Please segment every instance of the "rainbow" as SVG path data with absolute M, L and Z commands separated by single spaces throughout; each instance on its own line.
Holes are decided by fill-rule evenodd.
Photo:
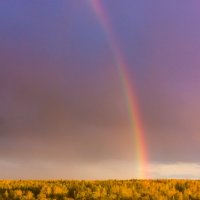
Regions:
M 134 134 L 134 147 L 135 149 L 137 162 L 139 170 L 139 174 L 136 174 L 137 178 L 147 178 L 147 173 L 148 169 L 147 164 L 147 153 L 145 141 L 143 125 L 141 120 L 139 106 L 137 102 L 136 94 L 133 82 L 131 80 L 127 71 L 127 65 L 124 59 L 123 53 L 121 51 L 113 33 L 111 24 L 108 17 L 107 17 L 102 5 L 99 0 L 89 0 L 89 1 L 105 32 L 109 40 L 110 44 L 113 54 L 114 60 L 116 64 L 122 85 L 126 100 L 128 109 L 130 122 L 133 134 Z

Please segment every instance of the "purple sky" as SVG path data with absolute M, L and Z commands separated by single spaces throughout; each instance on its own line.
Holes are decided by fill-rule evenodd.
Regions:
M 0 145 L 0 178 L 114 178 L 132 178 L 137 176 L 137 170 L 134 166 L 135 158 L 133 135 L 130 128 L 126 102 L 107 36 L 93 11 L 89 0 L 81 1 L 50 0 L 18 1 L 11 0 L 0 2 Z M 200 95 L 199 91 L 200 85 L 200 18 L 198 1 L 177 0 L 159 1 L 161 0 L 125 1 L 109 1 L 101 0 L 110 19 L 112 27 L 127 61 L 128 65 L 129 76 L 134 80 L 144 126 L 149 159 L 149 170 L 153 177 L 183 177 L 196 178 L 200 170 L 200 137 L 199 133 L 200 127 Z M 181 173 L 173 174 L 178 165 Z

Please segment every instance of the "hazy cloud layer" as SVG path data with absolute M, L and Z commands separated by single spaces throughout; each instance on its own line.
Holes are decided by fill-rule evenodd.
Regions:
M 125 161 L 113 159 L 103 160 L 92 163 L 83 161 L 79 162 L 70 162 L 66 163 L 54 162 L 45 162 L 41 161 L 37 162 L 8 162 L 1 160 L 0 163 L 0 170 L 4 172 L 1 176 L 2 179 L 127 179 L 140 178 L 141 170 L 136 163 L 129 161 Z M 150 163 L 148 169 L 148 174 L 152 176 L 149 178 L 164 178 L 169 179 L 174 178 L 195 179 L 199 179 L 198 175 L 200 172 L 200 163 Z

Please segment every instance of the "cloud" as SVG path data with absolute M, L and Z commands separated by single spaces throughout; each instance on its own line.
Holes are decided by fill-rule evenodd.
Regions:
M 167 163 L 169 164 L 163 163 L 154 163 L 150 164 L 149 169 L 150 175 L 151 173 L 152 178 L 173 178 L 194 179 L 199 179 L 200 169 L 200 163 L 183 163 L 179 162 L 181 163 Z
M 6 179 L 102 179 L 100 180 L 109 179 L 135 179 L 140 178 L 141 168 L 135 162 L 115 159 L 108 159 L 106 160 L 98 161 L 94 162 L 78 161 L 73 162 L 71 161 L 66 162 L 40 161 L 35 162 L 31 161 L 25 162 L 0 160 L 0 174 L 1 178 Z M 199 179 L 200 169 L 200 163 L 150 163 L 148 169 L 149 178 L 152 179 L 164 178 L 169 179 L 173 178 L 184 179 Z

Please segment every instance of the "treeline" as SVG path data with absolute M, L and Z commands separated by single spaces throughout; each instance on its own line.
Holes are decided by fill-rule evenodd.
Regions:
M 97 199 L 108 200 L 120 199 L 125 200 L 190 200 L 200 200 L 200 180 L 122 180 L 94 181 L 65 181 L 61 180 L 49 181 L 16 181 L 2 180 L 0 183 L 0 200 L 71 200 L 75 199 L 82 200 L 93 200 Z

